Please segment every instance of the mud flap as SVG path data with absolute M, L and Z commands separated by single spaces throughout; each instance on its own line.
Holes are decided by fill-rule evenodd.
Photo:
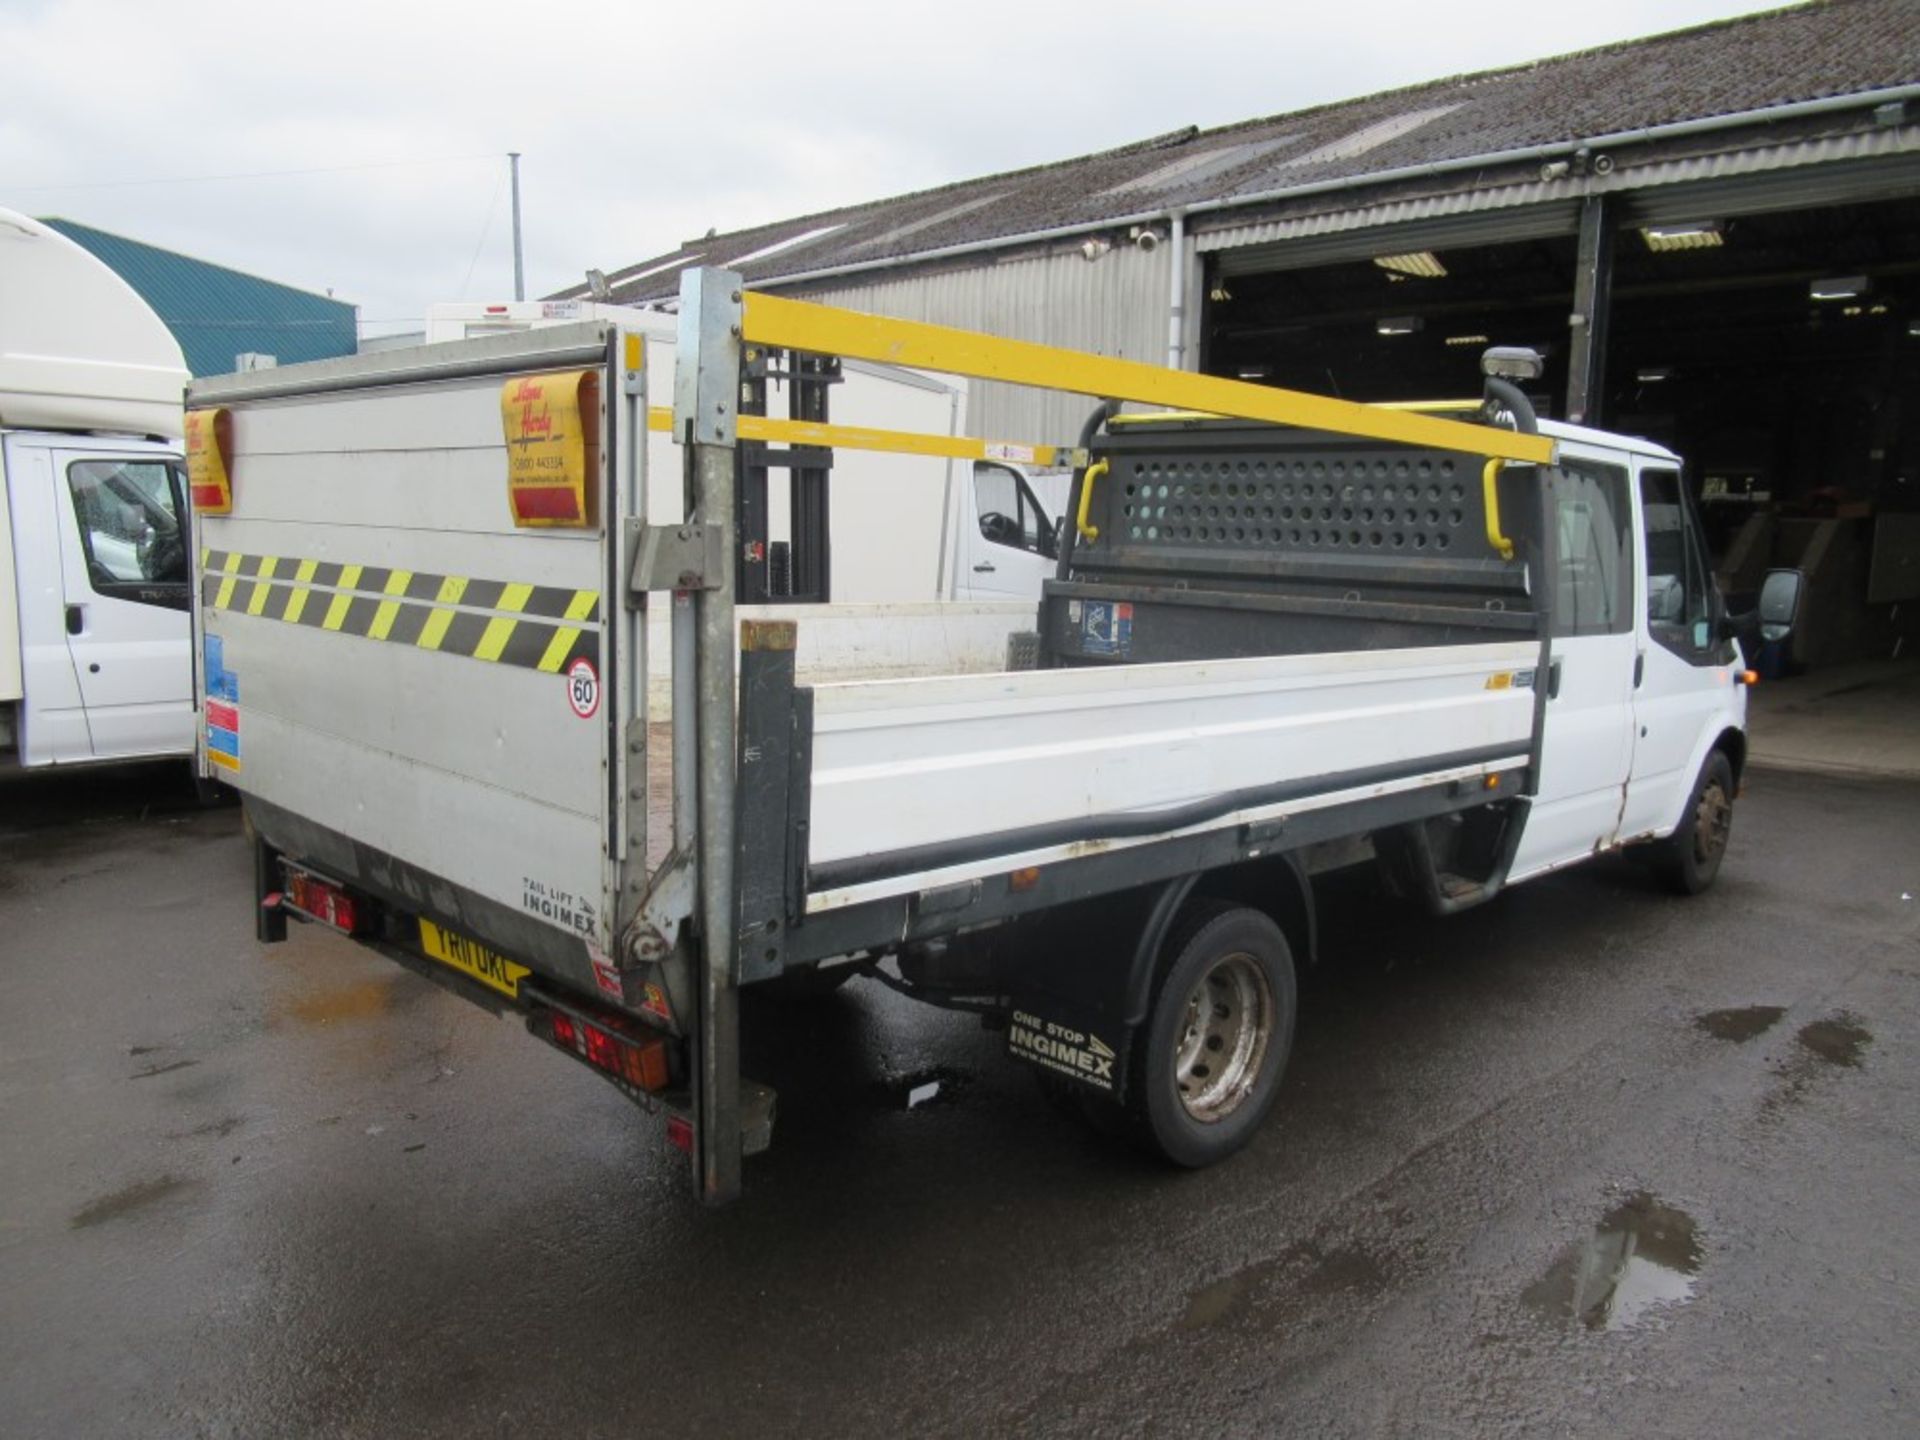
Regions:
M 1008 1055 L 1118 1101 L 1123 1096 L 1131 1031 L 1117 1022 L 1073 1011 L 1054 998 L 1028 995 L 1017 998 L 1010 1014 L 1007 1035 Z

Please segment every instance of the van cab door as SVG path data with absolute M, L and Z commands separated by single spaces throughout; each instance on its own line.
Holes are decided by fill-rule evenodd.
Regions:
M 1038 601 L 1044 581 L 1055 572 L 1058 550 L 1053 520 L 1039 502 L 1025 476 L 1011 466 L 994 462 L 975 462 L 972 479 L 972 505 L 963 507 L 959 598 L 989 600 L 1014 599 Z
M 189 569 L 184 477 L 176 459 L 159 451 L 143 453 L 77 447 L 53 452 L 66 641 L 79 683 L 95 760 L 191 753 L 194 738 L 188 602 Z
M 1723 728 L 1744 723 L 1745 691 L 1734 683 L 1732 645 L 1715 634 L 1718 607 L 1697 515 L 1686 494 L 1679 471 L 1669 460 L 1636 460 L 1637 537 L 1644 587 L 1636 621 L 1635 733 L 1632 768 L 1621 832 L 1624 841 L 1669 832 L 1678 824 L 1706 751 Z
M 1635 645 L 1632 515 L 1629 474 L 1624 456 L 1582 458 L 1565 447 L 1560 468 L 1542 473 L 1553 501 L 1555 555 L 1551 653 L 1540 782 L 1511 871 L 1515 880 L 1583 858 L 1615 842 L 1632 754 L 1633 709 L 1632 690 Z

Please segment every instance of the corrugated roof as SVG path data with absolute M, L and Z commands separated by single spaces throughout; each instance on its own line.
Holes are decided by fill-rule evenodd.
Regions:
M 44 222 L 93 253 L 137 291 L 174 334 L 195 377 L 233 372 L 236 355 L 249 352 L 272 354 L 282 365 L 354 354 L 357 346 L 356 310 L 353 305 L 60 218 L 47 218 Z
M 692 260 L 724 266 L 734 257 L 762 255 L 742 268 L 754 283 L 921 256 L 959 246 L 984 244 L 1203 203 L 1216 204 L 1302 186 L 1365 186 L 1371 177 L 1519 150 L 1920 83 L 1920 9 L 1914 0 L 1816 0 L 1810 3 L 1500 70 L 1460 77 L 1207 131 L 1190 128 L 1111 151 L 698 240 L 609 274 L 616 300 L 637 304 L 677 294 L 679 266 Z M 783 251 L 782 241 L 831 229 L 807 244 Z M 584 296 L 582 285 L 553 298 Z

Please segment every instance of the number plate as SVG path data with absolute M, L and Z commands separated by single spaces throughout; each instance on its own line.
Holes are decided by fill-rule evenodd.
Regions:
M 517 964 L 478 942 L 443 928 L 423 917 L 419 922 L 422 949 L 431 957 L 457 970 L 493 990 L 516 1000 L 520 981 L 531 972 L 528 967 Z

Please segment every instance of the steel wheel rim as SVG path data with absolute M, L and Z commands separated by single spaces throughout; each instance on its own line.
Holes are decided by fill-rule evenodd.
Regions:
M 1702 862 L 1712 861 L 1725 846 L 1730 831 L 1731 805 L 1722 787 L 1715 782 L 1704 788 L 1697 806 L 1694 842 L 1696 859 Z
M 1203 1123 L 1215 1123 L 1231 1115 L 1247 1098 L 1260 1075 L 1272 1028 L 1275 1009 L 1271 987 L 1265 972 L 1252 955 L 1236 951 L 1217 960 L 1201 977 L 1188 996 L 1183 1029 L 1174 1057 L 1176 1092 L 1187 1115 Z

